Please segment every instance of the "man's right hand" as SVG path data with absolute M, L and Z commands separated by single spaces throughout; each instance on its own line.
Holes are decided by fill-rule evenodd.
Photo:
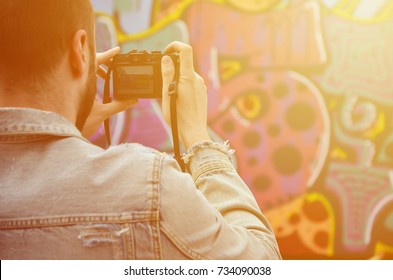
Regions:
M 207 90 L 203 78 L 195 72 L 193 64 L 193 52 L 191 46 L 185 44 L 180 42 L 173 42 L 166 47 L 165 52 L 170 53 L 179 53 L 180 62 L 178 88 L 177 112 L 179 136 L 180 140 L 187 149 L 194 144 L 202 141 L 211 140 L 207 130 Z M 175 73 L 175 68 L 172 59 L 168 56 L 164 56 L 162 60 L 163 91 L 162 96 L 162 105 L 164 118 L 170 125 L 170 98 L 168 94 L 168 87 L 173 81 Z

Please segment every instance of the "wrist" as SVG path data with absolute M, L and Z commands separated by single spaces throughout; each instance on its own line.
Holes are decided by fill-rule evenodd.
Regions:
M 203 130 L 199 131 L 193 131 L 182 136 L 180 136 L 180 140 L 184 146 L 187 151 L 191 146 L 192 146 L 197 143 L 205 141 L 210 141 L 212 140 L 207 130 Z

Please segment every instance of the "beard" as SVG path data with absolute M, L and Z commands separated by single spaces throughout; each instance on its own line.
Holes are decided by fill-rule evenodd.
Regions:
M 97 87 L 96 83 L 97 81 L 95 68 L 95 64 L 94 53 L 90 55 L 91 61 L 90 61 L 88 78 L 84 89 L 81 91 L 80 95 L 81 97 L 77 114 L 76 124 L 75 124 L 79 131 L 82 131 L 86 121 L 91 112 L 92 107 L 95 99 Z

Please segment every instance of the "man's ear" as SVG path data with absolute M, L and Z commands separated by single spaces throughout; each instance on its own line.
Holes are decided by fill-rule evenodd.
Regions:
M 78 77 L 83 76 L 83 72 L 88 71 L 88 52 L 89 54 L 88 46 L 87 35 L 85 30 L 78 30 L 73 36 L 70 48 L 70 64 L 72 69 L 72 73 Z

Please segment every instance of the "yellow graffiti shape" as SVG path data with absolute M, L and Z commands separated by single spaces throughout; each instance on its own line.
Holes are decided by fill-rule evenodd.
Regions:
M 385 131 L 386 125 L 386 117 L 384 113 L 383 112 L 379 113 L 379 114 L 374 126 L 370 129 L 364 133 L 364 136 L 370 139 L 374 139 L 381 133 Z
M 280 3 L 280 0 L 227 0 L 227 2 L 236 8 L 243 11 L 250 12 L 261 12 L 266 11 L 270 9 Z
M 335 14 L 346 19 L 367 23 L 372 23 L 385 21 L 393 18 L 393 1 L 389 0 L 339 0 L 335 1 L 325 0 L 320 0 L 329 9 Z
M 294 200 L 282 206 L 270 210 L 265 213 L 273 228 L 278 240 L 289 236 L 295 234 L 299 237 L 303 245 L 315 253 L 329 257 L 333 256 L 334 250 L 335 215 L 332 207 L 328 200 L 322 194 L 316 193 L 309 193 Z M 322 243 L 327 244 L 321 247 L 318 240 L 320 236 L 324 237 Z M 319 205 L 321 208 L 315 208 L 315 205 Z
M 339 147 L 337 147 L 333 149 L 332 150 L 330 153 L 330 157 L 331 159 L 340 160 L 346 160 L 348 159 L 348 155 L 346 151 L 343 149 Z

